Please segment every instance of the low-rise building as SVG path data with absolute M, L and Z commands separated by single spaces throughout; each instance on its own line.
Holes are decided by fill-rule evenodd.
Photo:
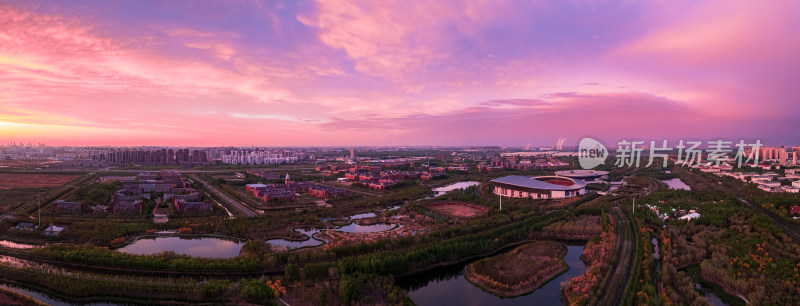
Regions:
M 181 174 L 177 172 L 173 171 L 165 170 L 160 172 L 162 180 L 169 181 L 181 181 Z
M 118 202 L 114 203 L 113 208 L 113 212 L 116 214 L 129 214 L 142 213 L 143 205 L 143 201 L 139 199 L 132 201 L 126 201 Z
M 280 179 L 280 175 L 276 173 L 270 171 L 257 169 L 251 169 L 246 172 L 249 173 L 249 174 L 263 178 L 266 180 L 275 180 Z
M 420 180 L 430 180 L 435 178 L 442 177 L 446 176 L 445 172 L 427 172 L 427 171 L 420 174 Z
M 781 186 L 780 189 L 780 191 L 790 193 L 800 193 L 800 188 L 799 188 L 792 186 Z
M 144 172 L 138 174 L 137 179 L 138 181 L 155 180 L 158 178 L 158 173 L 150 172 Z
M 700 218 L 700 214 L 695 212 L 694 213 L 690 213 L 682 216 L 677 219 L 682 220 L 686 220 L 688 221 L 694 219 Z
M 103 205 L 96 205 L 91 207 L 92 211 L 92 213 L 97 214 L 105 214 L 107 211 L 107 206 Z
M 83 203 L 78 202 L 74 202 L 62 200 L 57 200 L 53 205 L 53 210 L 58 213 L 77 213 L 81 212 L 83 207 Z
M 183 213 L 203 213 L 208 212 L 212 210 L 211 204 L 207 202 L 176 200 L 175 205 L 177 210 Z
M 46 228 L 44 232 L 45 236 L 52 237 L 59 237 L 65 229 L 66 228 L 62 227 L 56 226 L 52 224 L 47 228 Z
M 140 193 L 148 193 L 152 191 L 159 192 L 172 192 L 172 189 L 176 187 L 176 182 L 171 181 L 149 180 L 139 181 L 138 188 Z M 183 184 L 180 184 L 180 188 L 184 187 Z
M 344 196 L 348 194 L 348 190 L 345 188 L 338 188 L 330 186 L 327 186 L 316 184 L 309 187 L 308 192 L 311 195 L 320 198 L 335 198 L 340 196 Z
M 28 222 L 19 222 L 15 227 L 15 229 L 22 230 L 31 230 L 35 229 L 35 227 L 34 223 Z
M 799 218 L 800 218 L 800 206 L 793 206 L 790 212 L 790 216 L 791 216 L 796 219 Z

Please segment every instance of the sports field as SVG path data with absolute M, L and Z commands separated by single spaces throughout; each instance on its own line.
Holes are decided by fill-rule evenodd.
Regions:
M 488 208 L 478 205 L 470 203 L 462 202 L 438 202 L 429 204 L 429 208 L 435 212 L 445 216 L 461 218 L 470 218 L 478 216 L 483 214 L 487 212 Z

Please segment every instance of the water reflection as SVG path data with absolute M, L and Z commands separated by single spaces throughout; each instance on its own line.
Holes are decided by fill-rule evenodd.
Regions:
M 461 182 L 457 182 L 452 184 L 437 188 L 433 189 L 433 190 L 436 194 L 437 197 L 445 194 L 450 191 L 457 189 L 464 189 L 471 186 L 475 186 L 481 183 L 474 181 L 463 181 Z
M 307 247 L 319 246 L 325 243 L 324 241 L 315 238 L 312 236 L 320 230 L 318 229 L 312 229 L 308 230 L 302 229 L 295 229 L 295 231 L 303 234 L 307 236 L 307 240 L 298 241 L 294 241 L 283 239 L 272 239 L 265 241 L 274 246 L 282 247 L 288 250 L 292 250 Z
M 662 182 L 666 183 L 669 187 L 670 189 L 677 190 L 691 190 L 690 186 L 681 181 L 679 178 L 674 178 L 670 180 L 662 180 Z
M 135 304 L 127 304 L 107 302 L 101 302 L 83 303 L 65 300 L 48 294 L 12 284 L 4 283 L 0 283 L 0 288 L 1 288 L 25 295 L 33 299 L 48 305 L 68 306 L 73 305 L 87 305 L 102 306 L 125 305 L 137 305 Z
M 20 268 L 31 267 L 33 263 L 27 260 L 26 260 L 8 256 L 0 255 L 0 264 L 15 268 Z
M 700 290 L 703 291 L 703 295 L 707 302 L 712 305 L 717 306 L 727 306 L 728 304 L 723 302 L 720 298 L 709 289 L 704 287 L 700 284 L 699 283 L 695 285 L 695 288 Z
M 512 298 L 501 298 L 485 292 L 465 280 L 463 276 L 463 270 L 465 266 L 473 261 L 447 267 L 438 268 L 412 276 L 398 279 L 398 284 L 409 291 L 409 296 L 415 304 L 420 305 L 551 305 L 562 304 L 561 297 L 561 283 L 578 276 L 586 272 L 586 267 L 579 257 L 583 251 L 584 246 L 567 246 L 568 251 L 564 258 L 570 269 L 529 294 Z
M 380 232 L 390 230 L 396 227 L 396 224 L 386 223 L 380 223 L 369 225 L 362 225 L 354 223 L 349 224 L 349 225 L 341 227 L 335 230 L 350 233 L 369 233 Z
M 28 244 L 21 243 L 17 243 L 12 241 L 2 240 L 0 240 L 0 247 L 12 248 L 19 249 L 27 249 L 40 247 L 40 246 Z
M 653 256 L 655 259 L 660 259 L 659 248 L 659 243 L 657 239 L 656 238 L 652 238 L 651 241 L 654 247 L 654 251 Z
M 375 217 L 377 216 L 376 214 L 372 212 L 367 212 L 369 213 L 365 213 L 355 214 L 350 216 L 349 219 L 354 220 L 369 218 Z
M 156 254 L 169 251 L 179 254 L 187 255 L 195 257 L 222 258 L 230 258 L 238 256 L 244 243 L 234 241 L 216 238 L 193 238 L 171 237 L 158 237 L 156 238 L 142 238 L 137 240 L 133 243 L 117 250 L 124 253 L 140 255 Z

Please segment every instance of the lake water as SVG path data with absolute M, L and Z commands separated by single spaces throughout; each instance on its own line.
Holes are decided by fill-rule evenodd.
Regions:
M 39 247 L 41 247 L 37 245 L 27 244 L 4 240 L 0 240 L 0 246 L 8 248 L 23 249 L 27 249 Z
M 707 292 L 704 296 L 707 301 L 712 305 L 717 306 L 726 306 L 729 304 L 724 303 L 720 298 L 713 293 L 711 292 Z
M 272 239 L 265 241 L 272 245 L 284 247 L 289 250 L 299 249 L 300 248 L 318 246 L 324 244 L 325 242 L 317 239 L 312 236 L 320 230 L 318 229 L 312 229 L 308 230 L 300 229 L 295 229 L 295 231 L 299 232 L 307 236 L 308 239 L 301 241 L 295 241 L 283 239 Z
M 14 257 L 2 255 L 0 255 L 0 264 L 11 267 L 16 268 L 22 268 L 34 266 L 36 263 L 31 262 L 27 260 L 21 259 Z
M 443 195 L 448 192 L 457 189 L 464 189 L 471 186 L 475 186 L 481 183 L 474 181 L 463 181 L 461 182 L 457 182 L 452 184 L 437 188 L 433 189 L 433 190 L 436 194 L 436 196 L 440 196 Z
M 356 214 L 349 216 L 349 219 L 354 220 L 369 218 L 375 217 L 377 216 L 376 214 L 372 212 L 367 212 L 369 213 L 364 213 Z
M 156 254 L 166 251 L 171 251 L 180 254 L 196 257 L 219 258 L 232 258 L 238 256 L 241 249 L 244 243 L 225 239 L 205 237 L 201 238 L 163 237 L 155 238 L 142 238 L 129 245 L 119 249 L 120 252 L 139 255 Z
M 336 229 L 338 231 L 352 233 L 369 233 L 380 232 L 390 230 L 392 229 L 397 225 L 389 223 L 380 223 L 369 225 L 361 225 L 354 223 L 349 224 L 349 225 Z
M 527 295 L 510 298 L 501 298 L 485 292 L 465 280 L 463 274 L 464 267 L 475 260 L 461 264 L 438 268 L 411 276 L 398 279 L 398 284 L 409 291 L 409 296 L 415 304 L 423 306 L 428 305 L 561 305 L 561 283 L 585 273 L 587 268 L 579 257 L 582 253 L 584 246 L 567 246 L 568 250 L 564 258 L 570 269 Z
M 705 299 L 709 302 L 709 304 L 716 306 L 727 306 L 729 305 L 725 303 L 709 289 L 703 287 L 701 284 L 697 283 L 694 287 L 701 290 L 705 293 L 703 295 Z
M 134 304 L 124 304 L 109 302 L 102 302 L 84 303 L 69 301 L 38 291 L 19 286 L 12 284 L 4 283 L 0 283 L 0 287 L 5 289 L 11 291 L 25 295 L 40 302 L 44 303 L 48 305 L 55 305 L 59 306 L 64 305 L 92 305 L 96 306 L 115 305 L 136 305 Z
M 691 190 L 690 186 L 689 186 L 683 182 L 678 178 L 674 178 L 670 180 L 662 180 L 662 182 L 666 183 L 669 187 L 670 189 L 677 190 Z
M 659 248 L 659 243 L 657 239 L 652 237 L 651 242 L 653 244 L 654 248 L 653 258 L 658 259 L 660 259 Z

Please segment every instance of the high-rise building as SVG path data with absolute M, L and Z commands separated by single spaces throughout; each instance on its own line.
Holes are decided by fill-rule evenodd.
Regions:
M 792 147 L 792 150 L 791 148 L 793 155 L 792 162 L 795 166 L 796 165 L 798 164 L 798 160 L 800 157 L 800 146 L 795 146 L 797 147 Z
M 357 159 L 357 154 L 355 149 L 351 149 L 350 152 L 350 156 L 351 160 L 356 161 Z

